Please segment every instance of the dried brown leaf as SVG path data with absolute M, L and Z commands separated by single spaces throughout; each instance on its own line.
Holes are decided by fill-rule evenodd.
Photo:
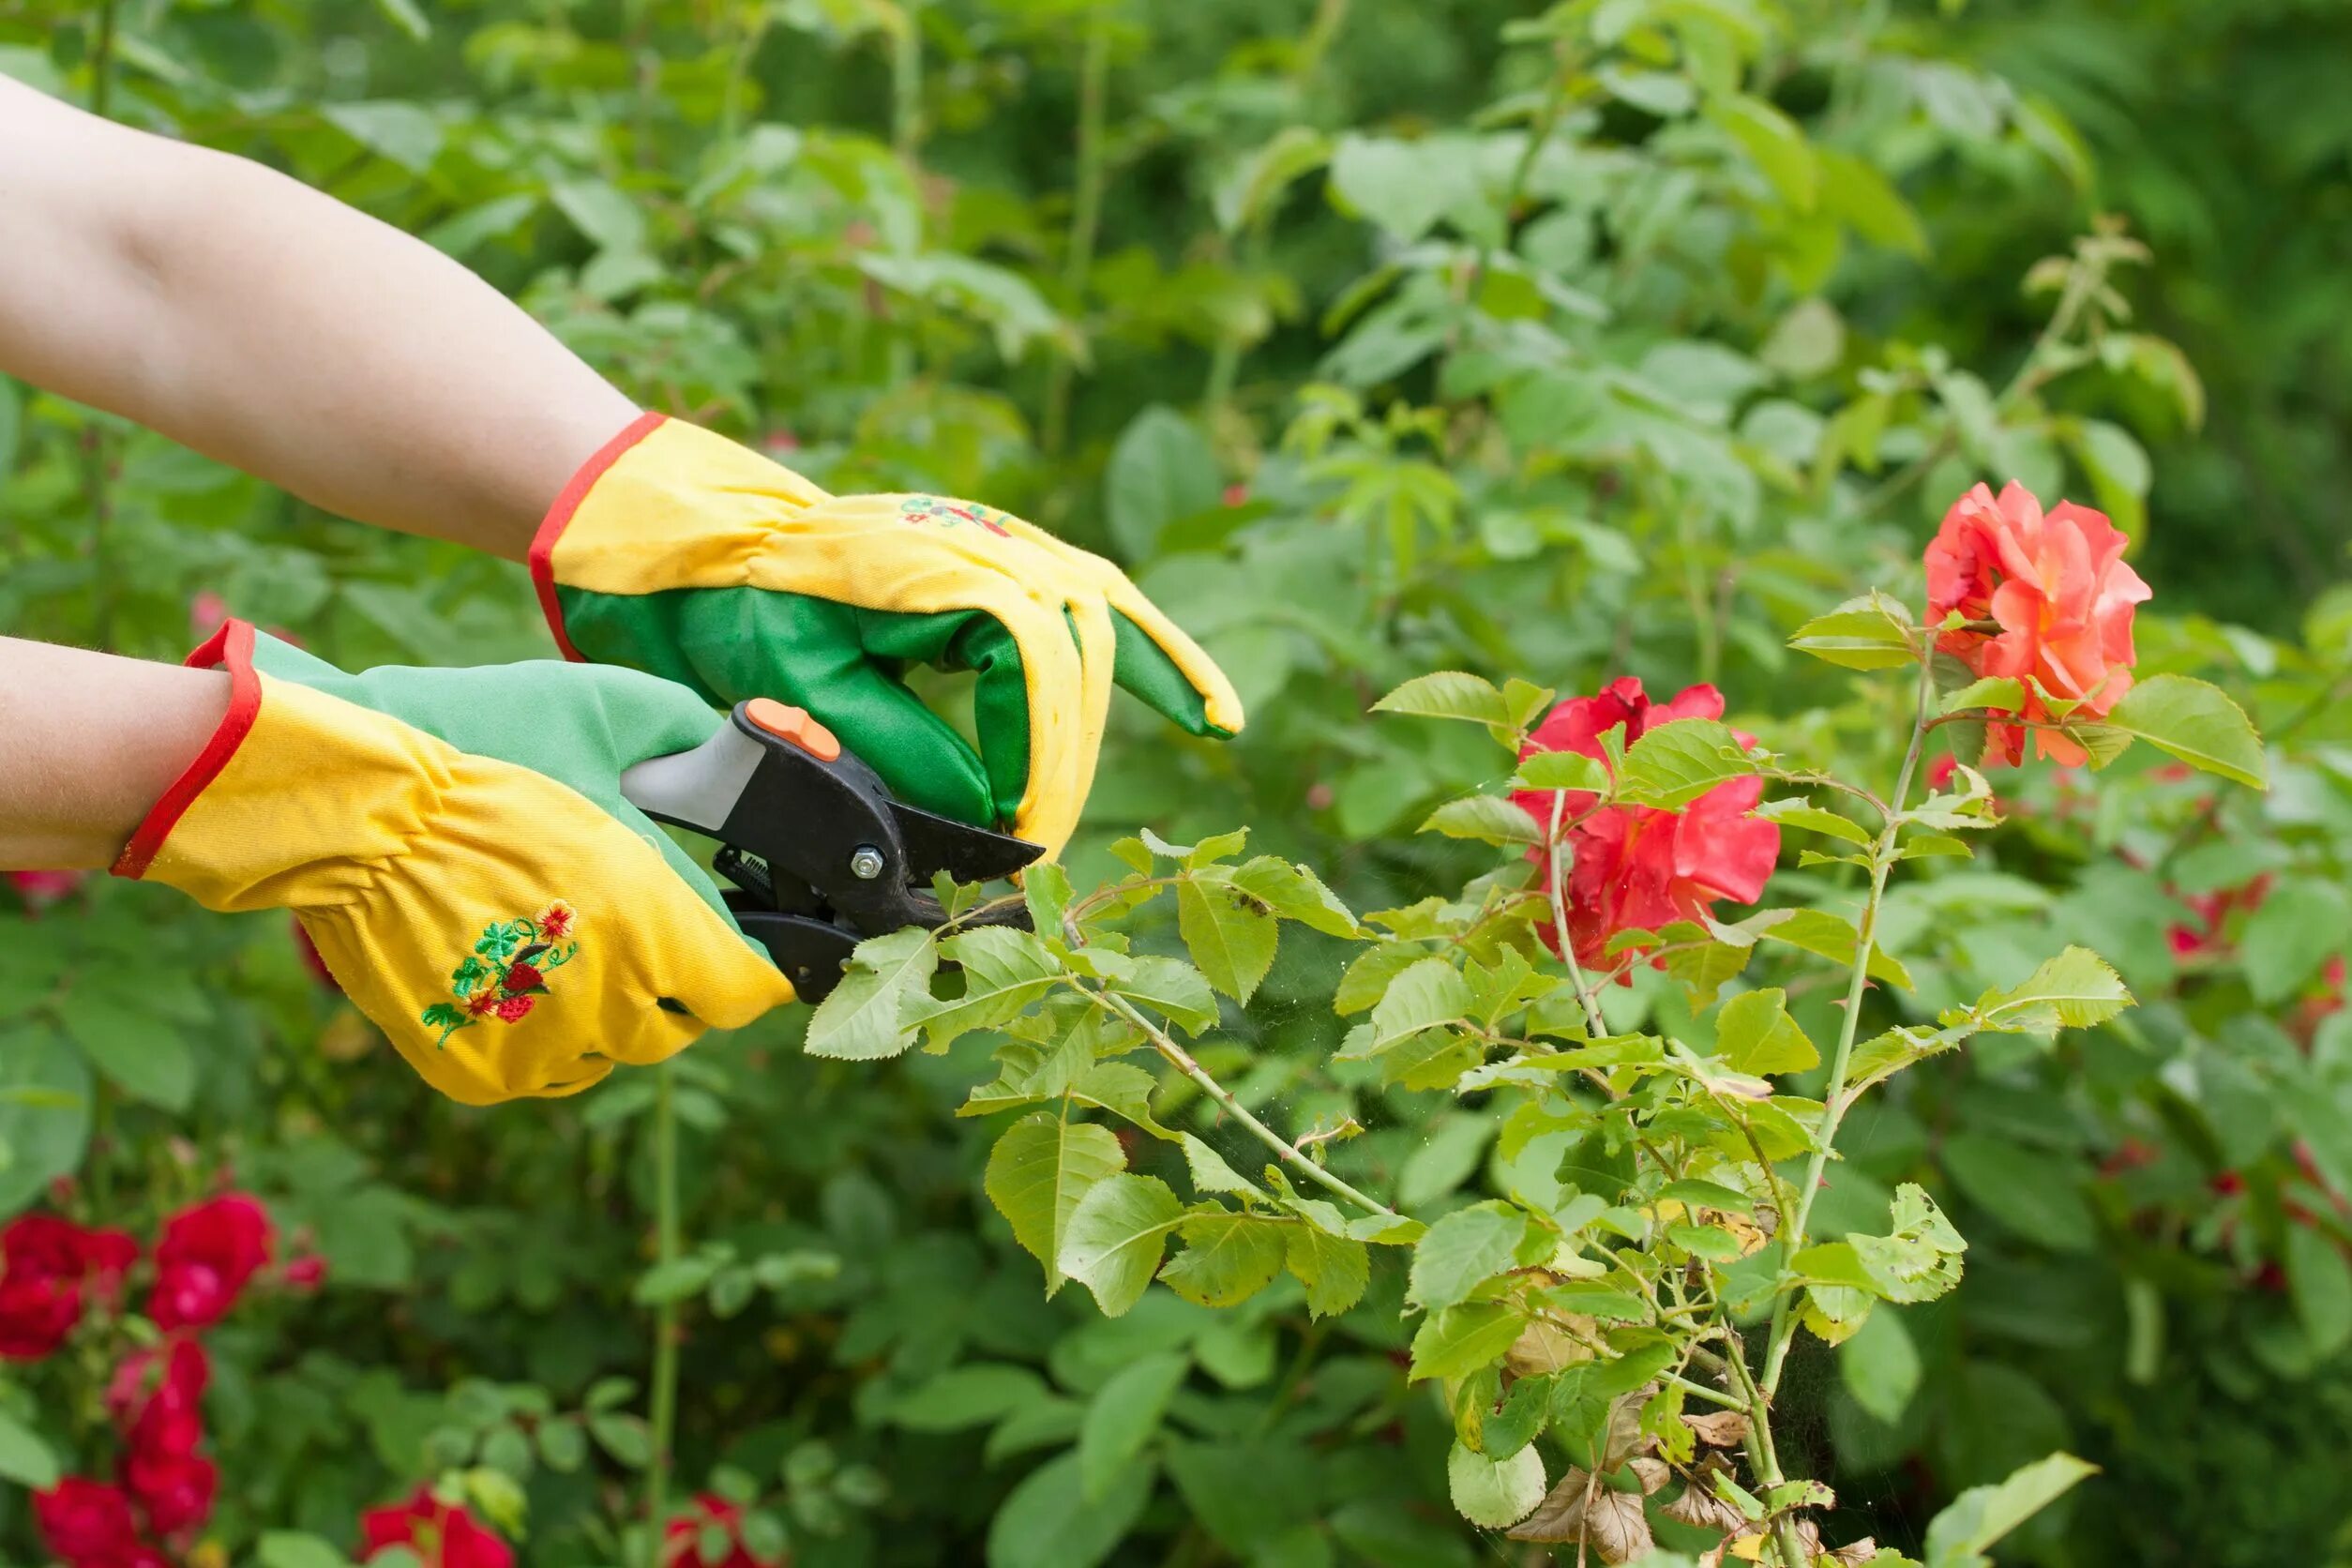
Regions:
M 1878 1551 L 1874 1538 L 1867 1537 L 1829 1552 L 1819 1558 L 1819 1563 L 1836 1563 L 1841 1568 L 1863 1568 L 1877 1558 Z
M 1683 1420 L 1702 1441 L 1714 1447 L 1734 1448 L 1743 1441 L 1749 1429 L 1748 1417 L 1731 1410 L 1695 1414 L 1685 1414 Z
M 1654 1494 L 1671 1480 L 1673 1472 L 1665 1462 L 1656 1458 L 1644 1456 L 1630 1460 L 1631 1469 L 1638 1479 L 1644 1495 Z
M 1587 1471 L 1572 1467 L 1529 1517 L 1511 1529 L 1507 1535 L 1515 1540 L 1582 1546 L 1605 1564 L 1622 1563 L 1653 1549 L 1655 1543 L 1639 1497 L 1608 1489 Z
M 1713 1494 L 1702 1479 L 1695 1477 L 1679 1496 L 1662 1505 L 1662 1511 L 1668 1516 L 1695 1528 L 1731 1530 L 1741 1528 L 1748 1522 L 1737 1507 Z

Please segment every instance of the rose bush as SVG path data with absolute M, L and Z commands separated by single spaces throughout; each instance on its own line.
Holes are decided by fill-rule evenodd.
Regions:
M 290 1568 L 460 1549 L 565 1568 L 634 1568 L 671 1556 L 863 1568 L 1154 1563 L 1464 1568 L 1506 1548 L 1480 1531 L 1543 1479 L 1555 1556 L 1877 1547 L 1952 1562 L 2070 1475 L 2061 1450 L 2103 1469 L 1993 1548 L 2007 1560 L 2299 1561 L 2339 1525 L 2333 1454 L 2351 1434 L 2344 948 L 2351 608 L 2320 533 L 2325 415 L 2284 307 L 2249 332 L 2207 282 L 2327 253 L 2326 163 L 2281 175 L 2308 136 L 2245 125 L 2324 99 L 2289 82 L 2205 105 L 2303 202 L 2295 244 L 2210 250 L 2164 204 L 2103 221 L 2083 194 L 2194 188 L 2155 149 L 2186 132 L 2064 30 L 2090 15 L 1571 5 L 1040 6 L 1030 0 L 809 7 L 53 6 L 0 15 L 0 69 L 291 170 L 484 270 L 644 400 L 771 444 L 824 484 L 981 494 L 1121 559 L 1235 674 L 1254 718 L 1229 749 L 1115 732 L 1061 907 L 1040 878 L 1039 926 L 1069 950 L 1003 954 L 1025 1014 L 888 1064 L 808 1053 L 794 1013 L 528 1116 L 426 1104 L 277 922 L 223 922 L 102 879 L 13 879 L 0 894 L 0 1206 L 138 1236 L 231 1186 L 262 1201 L 280 1239 L 239 1290 L 251 1228 L 199 1226 L 169 1294 L 149 1255 L 0 1388 L 0 1553 L 42 1560 L 42 1494 L 114 1488 L 139 1560 Z M 179 657 L 191 622 L 234 609 L 353 666 L 545 656 L 519 573 L 447 547 L 354 531 L 147 436 L 0 386 L 0 628 Z M 219 1473 L 208 1518 L 167 1540 L 130 1488 L 141 1408 L 116 1368 L 196 1335 L 210 1368 L 192 1456 Z M 1848 1083 L 1978 1018 L 2043 1017 L 2015 994 L 2071 942 L 2101 952 L 2138 1005 L 2092 1026 L 1983 1033 L 1871 1081 L 1809 1183 L 1848 1020 Z M 1584 747 L 1536 733 L 1623 682 L 1722 692 L 1723 710 L 1597 724 Z M 1924 551 L 1980 481 L 1982 605 L 1940 605 Z M 2200 40 L 2308 30 L 2265 58 L 2332 59 L 2323 21 L 2198 14 Z M 2224 686 L 2262 728 L 2262 761 L 2224 752 L 2194 679 Z M 1759 1380 L 1785 1344 L 1768 1426 L 1741 1422 L 1728 1335 Z M 2270 884 L 2184 958 L 2169 932 L 2259 876 Z M 2007 483 L 2104 513 L 2129 551 L 2073 514 L 2001 511 Z M 2139 47 L 2193 19 L 2164 4 L 2094 24 Z M 2149 764 L 2156 737 L 2273 786 Z M 927 1044 L 987 1010 L 940 979 Z M 23 1300 L 47 1324 L 69 1268 L 41 1266 Z M 143 1463 L 166 1518 L 197 1471 Z M 2170 336 L 2236 376 L 2209 400 Z M 1927 701 L 1908 801 L 1893 793 Z

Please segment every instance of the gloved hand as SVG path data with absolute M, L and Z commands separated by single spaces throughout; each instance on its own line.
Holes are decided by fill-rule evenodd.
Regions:
M 1075 827 L 1090 788 L 1114 681 L 1194 734 L 1230 735 L 1243 726 L 1240 701 L 1221 671 L 1111 564 L 983 505 L 916 495 L 833 496 L 783 467 L 693 425 L 647 415 L 613 439 L 565 487 L 535 538 L 530 564 L 547 616 L 566 656 L 628 665 L 687 685 L 720 705 L 764 694 L 806 708 L 868 762 L 902 800 L 983 826 L 1002 824 L 1057 853 Z M 978 755 L 897 678 L 909 663 L 975 671 Z
M 636 761 L 697 746 L 724 721 L 691 692 L 635 671 L 539 662 L 474 670 L 382 668 L 354 676 L 234 620 L 187 661 L 232 672 L 232 705 L 211 743 L 130 837 L 114 872 L 171 884 L 218 911 L 292 908 L 342 988 L 431 1086 L 466 1104 L 574 1093 L 601 1079 L 615 1063 L 659 1063 L 711 1027 L 737 1028 L 793 996 L 790 983 L 731 921 L 707 876 L 619 792 L 619 774 Z

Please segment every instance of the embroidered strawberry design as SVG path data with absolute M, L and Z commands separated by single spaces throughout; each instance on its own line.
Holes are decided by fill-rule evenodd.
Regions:
M 503 1023 L 517 1023 L 531 1013 L 538 997 L 549 993 L 549 974 L 577 956 L 580 943 L 570 938 L 580 920 L 576 909 L 557 899 L 534 917 L 490 923 L 450 973 L 451 1001 L 434 1003 L 420 1014 L 421 1022 L 439 1031 L 435 1048 L 445 1047 L 449 1034 L 492 1018 Z

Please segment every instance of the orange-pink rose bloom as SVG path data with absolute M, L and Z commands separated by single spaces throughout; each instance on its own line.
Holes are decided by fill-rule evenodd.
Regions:
M 2087 718 L 2103 717 L 2132 687 L 2133 607 L 2150 597 L 2148 585 L 2121 558 L 2129 541 L 2103 513 L 2063 502 L 2045 515 L 2030 491 L 2013 480 L 1998 498 L 1981 482 L 1952 505 L 1924 553 L 1930 622 L 1956 610 L 1969 621 L 1998 623 L 1999 631 L 1959 630 L 1944 635 L 1939 646 L 1964 661 L 1979 677 L 2014 677 L 2027 684 L 2022 719 L 2054 723 L 2046 697 L 2079 704 L 2072 711 Z M 1990 724 L 1983 766 L 2021 761 L 2027 731 L 2021 724 Z M 2052 730 L 2034 730 L 2036 755 L 2073 766 L 2088 760 L 2082 746 Z

